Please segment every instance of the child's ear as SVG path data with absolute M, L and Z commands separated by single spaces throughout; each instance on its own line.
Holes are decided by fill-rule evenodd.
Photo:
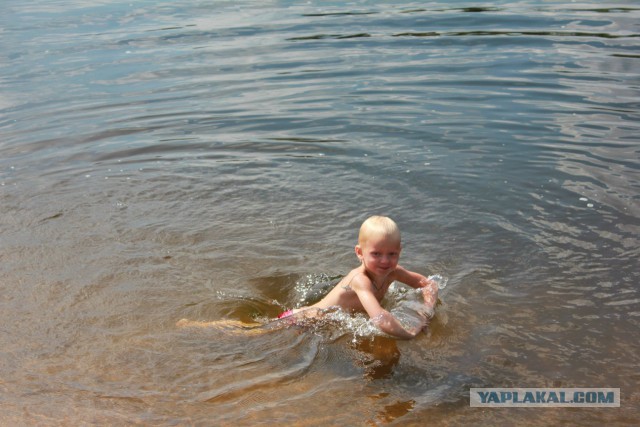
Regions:
M 362 249 L 360 245 L 356 245 L 355 248 L 355 252 L 358 258 L 361 260 L 363 259 L 363 254 Z

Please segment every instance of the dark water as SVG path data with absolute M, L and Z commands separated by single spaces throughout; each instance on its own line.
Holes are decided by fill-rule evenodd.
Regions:
M 221 425 L 288 424 L 297 425 L 633 425 L 640 417 L 639 367 L 640 278 L 640 6 L 636 1 L 356 2 L 224 1 L 162 2 L 7 1 L 0 18 L 0 421 L 4 425 Z M 321 284 L 357 266 L 353 248 L 359 223 L 374 212 L 393 216 L 404 233 L 403 265 L 425 274 L 441 273 L 450 279 L 428 334 L 406 343 L 367 333 L 363 319 L 254 333 L 232 328 L 178 328 L 177 320 L 264 322 L 323 288 Z M 470 409 L 469 387 L 620 387 L 621 408 Z M 407 297 L 399 287 L 385 304 L 400 304 Z

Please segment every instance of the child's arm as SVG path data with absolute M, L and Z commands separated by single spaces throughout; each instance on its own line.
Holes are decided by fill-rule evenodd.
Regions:
M 393 315 L 386 310 L 383 309 L 381 313 L 371 319 L 374 324 L 381 330 L 386 333 L 397 338 L 404 339 L 411 339 L 417 336 L 421 331 L 423 327 L 422 325 L 415 327 L 410 330 L 405 329 Z
M 422 289 L 423 298 L 426 305 L 431 308 L 435 308 L 438 296 L 438 287 L 435 281 L 429 279 L 421 274 L 409 271 L 398 265 L 395 272 L 395 279 L 416 289 Z
M 370 317 L 372 321 L 379 329 L 388 334 L 401 339 L 413 339 L 422 329 L 423 324 L 410 330 L 405 329 L 395 317 L 381 306 L 373 292 L 371 283 L 368 283 L 364 280 L 356 280 L 360 283 L 352 283 L 352 287 L 356 293 L 363 307 Z

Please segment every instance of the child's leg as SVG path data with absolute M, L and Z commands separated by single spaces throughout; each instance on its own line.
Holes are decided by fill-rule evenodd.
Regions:
M 250 323 L 247 323 L 235 320 L 222 320 L 206 322 L 200 321 L 193 321 L 186 319 L 182 319 L 176 323 L 176 327 L 183 328 L 216 329 L 226 332 L 245 334 L 260 334 L 268 331 L 268 329 L 262 328 L 263 324 L 254 322 Z

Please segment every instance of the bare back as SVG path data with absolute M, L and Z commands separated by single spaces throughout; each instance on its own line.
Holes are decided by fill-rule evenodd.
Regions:
M 357 286 L 364 286 L 369 288 L 378 301 L 381 302 L 385 295 L 390 284 L 395 280 L 392 273 L 379 289 L 373 287 L 371 280 L 367 275 L 363 266 L 354 269 L 349 273 L 320 301 L 310 307 L 322 309 L 338 306 L 345 310 L 365 312 L 365 310 L 354 288 Z

